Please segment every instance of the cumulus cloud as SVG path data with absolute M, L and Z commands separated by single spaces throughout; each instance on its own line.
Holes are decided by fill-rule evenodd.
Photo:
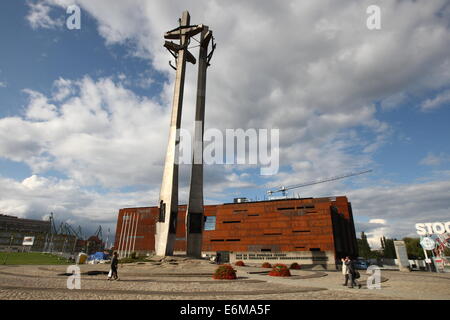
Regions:
M 406 236 L 417 236 L 415 232 L 415 224 L 423 222 L 444 221 L 448 221 L 450 214 L 450 181 L 446 181 L 433 181 L 424 183 L 406 184 L 387 186 L 368 187 L 355 190 L 348 190 L 346 193 L 352 203 L 352 207 L 357 215 L 369 218 L 369 223 L 357 223 L 357 231 L 367 231 L 368 237 L 372 244 L 378 245 L 380 235 L 400 238 Z
M 152 100 L 138 96 L 107 78 L 96 80 L 86 77 L 80 80 L 72 82 L 61 78 L 55 82 L 56 91 L 53 97 L 47 97 L 40 93 L 29 90 L 30 100 L 25 112 L 27 118 L 8 118 L 0 119 L 0 134 L 2 138 L 0 149 L 3 158 L 27 163 L 35 173 L 39 174 L 52 169 L 62 172 L 82 185 L 100 185 L 104 187 L 121 187 L 149 182 L 156 183 L 155 178 L 159 176 L 162 151 L 166 142 L 165 136 L 168 130 L 168 112 Z M 159 150 L 154 153 L 148 150 Z
M 54 212 L 57 223 L 69 222 L 75 227 L 81 224 L 86 234 L 92 233 L 101 224 L 104 229 L 110 228 L 114 234 L 118 207 L 128 207 L 138 205 L 145 205 L 149 196 L 157 197 L 156 193 L 148 190 L 137 192 L 122 193 L 110 192 L 103 194 L 97 192 L 85 190 L 74 181 L 70 179 L 47 178 L 37 175 L 33 175 L 21 181 L 0 177 L 0 213 L 26 218 L 41 220 L 48 219 L 50 212 Z
M 442 92 L 433 98 L 432 99 L 428 99 L 422 103 L 421 108 L 422 111 L 430 111 L 450 104 L 450 90 L 447 90 Z
M 99 31 L 108 44 L 132 45 L 129 51 L 150 61 L 155 69 L 167 73 L 173 82 L 173 73 L 168 64 L 169 55 L 161 45 L 163 33 L 176 25 L 178 15 L 186 8 L 190 10 L 193 23 L 204 23 L 210 25 L 216 36 L 218 47 L 208 74 L 207 115 L 206 127 L 227 128 L 281 128 L 281 165 L 295 166 L 295 162 L 312 161 L 316 159 L 305 159 L 305 150 L 323 154 L 328 152 L 323 146 L 336 142 L 341 143 L 339 135 L 350 128 L 365 127 L 372 131 L 372 139 L 358 142 L 358 137 L 351 138 L 364 153 L 372 154 L 385 144 L 393 130 L 389 125 L 376 119 L 377 113 L 373 101 L 414 92 L 417 87 L 438 87 L 450 82 L 450 75 L 441 74 L 442 66 L 449 63 L 447 44 L 450 38 L 447 26 L 443 18 L 449 14 L 444 9 L 445 1 L 422 3 L 395 1 L 382 3 L 382 32 L 373 32 L 366 28 L 366 8 L 372 3 L 368 1 L 351 1 L 343 5 L 334 1 L 297 3 L 287 2 L 274 4 L 266 1 L 230 2 L 211 1 L 207 4 L 190 1 L 151 2 L 138 0 L 112 5 L 110 1 L 93 1 L 78 0 L 78 4 L 99 22 Z M 313 170 L 297 172 L 307 179 L 323 174 L 336 174 L 335 166 L 320 166 L 316 163 Z M 194 105 L 196 80 L 194 72 L 188 72 L 185 105 Z M 364 166 L 366 158 L 362 155 L 354 157 L 352 162 L 340 163 L 339 168 Z M 70 4 L 65 0 L 46 0 L 46 4 L 64 7 Z M 417 45 L 428 49 L 417 51 Z M 169 100 L 172 90 L 166 90 Z
M 35 120 L 51 120 L 57 116 L 56 106 L 52 104 L 48 103 L 48 99 L 40 93 L 32 90 L 27 89 L 23 91 L 28 94 L 30 98 L 30 102 L 27 109 L 26 116 L 28 119 Z
M 64 21 L 62 16 L 57 18 L 52 17 L 51 13 L 52 7 L 44 1 L 27 1 L 27 4 L 29 8 L 28 16 L 27 14 L 26 19 L 32 28 L 35 29 L 41 28 L 48 29 L 52 29 L 57 28 L 62 26 Z
M 433 153 L 428 153 L 428 155 L 420 161 L 421 166 L 422 165 L 431 166 L 438 166 L 442 164 L 450 161 L 450 156 L 447 155 L 443 153 L 441 153 L 438 155 L 437 155 Z

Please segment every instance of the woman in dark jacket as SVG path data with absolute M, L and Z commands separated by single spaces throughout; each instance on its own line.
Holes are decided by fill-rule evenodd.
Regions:
M 349 276 L 350 284 L 349 288 L 353 288 L 355 284 L 360 290 L 361 286 L 356 279 L 357 272 L 355 268 L 353 260 L 352 260 L 349 258 L 347 258 L 345 264 L 346 265 L 348 272 Z

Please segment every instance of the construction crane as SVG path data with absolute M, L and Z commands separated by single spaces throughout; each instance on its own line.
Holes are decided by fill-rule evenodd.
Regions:
M 55 223 L 53 211 L 52 213 L 51 211 L 49 219 L 50 223 L 50 239 L 48 239 L 48 233 L 47 233 L 45 242 L 44 251 L 47 252 L 52 252 L 53 250 L 54 245 L 53 241 L 54 235 L 58 234 L 57 233 L 56 225 Z
M 283 195 L 283 197 L 286 197 L 288 189 L 289 190 L 314 185 L 323 183 L 342 179 L 354 176 L 365 174 L 373 171 L 371 170 L 367 170 L 365 171 L 350 173 L 343 175 L 332 177 L 322 180 L 315 181 L 299 184 L 288 186 L 287 187 L 283 186 L 275 190 L 268 190 L 267 193 L 269 197 L 273 195 L 275 193 L 281 192 Z
M 97 229 L 94 235 L 100 240 L 102 241 L 103 239 L 103 235 L 102 228 L 101 224 Z

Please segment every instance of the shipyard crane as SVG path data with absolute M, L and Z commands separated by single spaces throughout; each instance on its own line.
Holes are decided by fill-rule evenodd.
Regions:
M 102 242 L 103 238 L 102 226 L 100 225 L 97 229 L 94 235 L 95 236 L 100 240 L 101 240 Z
M 371 170 L 365 170 L 367 171 L 356 172 L 328 178 L 321 180 L 314 181 L 305 183 L 288 186 L 287 187 L 283 186 L 275 190 L 268 190 L 267 193 L 270 197 L 271 196 L 275 193 L 281 192 L 285 198 L 287 194 L 286 191 L 294 189 L 323 183 L 342 179 L 354 176 L 365 174 L 373 171 Z

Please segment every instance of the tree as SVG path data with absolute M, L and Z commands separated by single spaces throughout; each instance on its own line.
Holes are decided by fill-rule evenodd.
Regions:
M 381 245 L 383 249 L 383 254 L 384 258 L 392 259 L 396 259 L 396 255 L 394 243 L 394 239 L 387 239 L 383 236 L 381 239 Z
M 418 238 L 412 238 L 406 237 L 402 239 L 404 240 L 407 251 L 408 257 L 410 259 L 423 259 L 425 258 L 423 250 L 420 244 L 420 239 Z
M 372 257 L 372 254 L 370 246 L 368 242 L 367 237 L 364 232 L 361 232 L 361 239 L 357 239 L 359 255 L 361 257 L 368 259 Z

